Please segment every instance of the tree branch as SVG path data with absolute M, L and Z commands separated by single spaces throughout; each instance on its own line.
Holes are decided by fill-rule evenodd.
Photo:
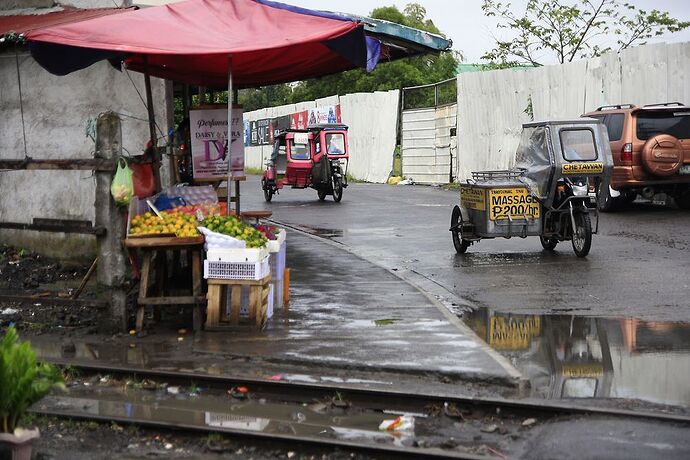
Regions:
M 568 62 L 572 62 L 577 52 L 580 48 L 583 42 L 583 41 L 591 27 L 594 21 L 598 16 L 601 10 L 606 2 L 606 0 L 601 0 L 599 6 L 593 13 L 586 25 L 584 31 L 580 35 L 580 39 L 573 49 L 570 55 Z

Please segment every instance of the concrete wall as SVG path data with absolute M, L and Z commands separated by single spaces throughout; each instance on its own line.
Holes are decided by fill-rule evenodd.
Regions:
M 624 103 L 645 104 L 672 101 L 690 103 L 690 43 L 648 45 L 629 49 L 619 54 L 609 53 L 599 58 L 531 69 L 514 69 L 486 72 L 465 73 L 458 76 L 458 141 L 459 179 L 470 178 L 471 171 L 512 167 L 514 153 L 518 143 L 522 123 L 531 121 L 526 111 L 531 98 L 534 119 L 573 118 L 603 105 Z
M 95 150 L 94 141 L 85 135 L 87 121 L 96 119 L 100 113 L 110 110 L 120 113 L 122 120 L 124 153 L 134 155 L 141 153 L 149 135 L 145 107 L 127 75 L 112 68 L 108 63 L 102 62 L 64 77 L 54 76 L 42 69 L 26 52 L 21 52 L 19 59 L 27 155 L 35 159 L 92 158 Z M 33 217 L 90 220 L 94 220 L 95 179 L 91 172 L 33 171 L 0 171 L 0 221 L 31 222 Z M 0 54 L 0 159 L 23 159 L 25 154 L 16 59 L 14 52 Z M 90 236 L 0 230 L 0 242 L 30 248 L 58 255 L 89 256 L 95 240 Z M 152 79 L 153 95 L 158 126 L 167 133 L 167 114 L 164 80 Z M 145 95 L 142 75 L 132 72 L 131 76 L 141 94 Z M 167 180 L 167 169 L 162 180 Z
M 397 131 L 399 90 L 381 92 L 349 94 L 341 97 L 336 95 L 312 101 L 270 108 L 244 113 L 244 121 L 250 121 L 281 116 L 317 107 L 340 104 L 342 121 L 349 126 L 349 135 L 350 163 L 348 171 L 355 179 L 371 182 L 384 183 L 387 179 L 392 168 Z M 271 146 L 245 147 L 245 166 L 253 168 L 263 168 L 271 153 Z

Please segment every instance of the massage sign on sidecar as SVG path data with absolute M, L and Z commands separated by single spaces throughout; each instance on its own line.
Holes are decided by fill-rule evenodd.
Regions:
M 544 249 L 553 250 L 560 241 L 570 241 L 577 257 L 585 257 L 590 251 L 592 235 L 598 231 L 598 211 L 595 205 L 598 182 L 608 183 L 612 167 L 612 158 L 606 129 L 600 120 L 581 118 L 573 120 L 536 122 L 523 125 L 522 137 L 515 157 L 515 167 L 510 170 L 473 172 L 472 177 L 460 188 L 460 205 L 453 207 L 450 230 L 457 253 L 465 253 L 469 246 L 486 238 L 539 236 Z M 596 221 L 592 227 L 592 215 Z
M 319 124 L 310 126 L 304 130 L 290 129 L 283 131 L 276 135 L 272 154 L 262 178 L 262 187 L 266 201 L 270 202 L 275 194 L 286 186 L 302 189 L 310 187 L 316 190 L 319 200 L 324 201 L 327 195 L 331 195 L 336 203 L 341 201 L 344 189 L 347 185 L 346 176 L 349 157 L 347 138 L 348 126 L 341 124 Z

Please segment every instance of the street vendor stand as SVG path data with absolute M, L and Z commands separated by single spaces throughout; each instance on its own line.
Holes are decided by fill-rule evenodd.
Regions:
M 206 302 L 202 289 L 202 282 L 201 265 L 204 240 L 202 236 L 185 238 L 170 236 L 163 237 L 137 238 L 128 237 L 123 244 L 129 249 L 139 249 L 142 253 L 142 261 L 136 317 L 136 332 L 143 332 L 144 315 L 146 306 L 154 306 L 157 313 L 162 306 L 189 305 L 193 306 L 193 327 L 195 331 L 201 330 L 202 322 L 202 307 Z M 186 296 L 170 295 L 166 292 L 168 268 L 166 252 L 170 251 L 185 251 L 189 253 L 191 277 L 191 294 Z M 149 283 L 154 266 L 157 278 L 156 283 L 158 291 L 158 296 L 151 296 Z
M 150 75 L 200 87 L 228 88 L 227 120 L 232 120 L 233 97 L 237 88 L 255 87 L 307 79 L 357 68 L 373 69 L 381 58 L 391 60 L 450 48 L 451 42 L 441 37 L 391 23 L 337 13 L 309 10 L 266 0 L 186 0 L 174 4 L 144 9 L 31 31 L 26 37 L 29 48 L 35 60 L 52 74 L 65 75 L 106 59 L 113 63 L 145 74 L 147 106 L 151 139 L 155 147 L 157 142 L 150 81 Z M 196 243 L 184 242 L 173 237 L 164 241 L 134 242 L 128 238 L 124 245 L 143 250 L 146 270 L 142 271 L 137 327 L 142 328 L 143 305 L 162 305 L 172 299 L 164 297 L 154 300 L 148 295 L 146 278 L 156 253 L 171 249 L 186 248 L 197 254 Z M 243 176 L 243 159 L 233 157 L 232 139 L 241 135 L 228 126 L 228 163 L 227 187 L 228 215 L 231 211 L 230 204 L 234 201 L 236 214 L 240 215 L 239 184 Z M 174 302 L 198 304 L 198 276 L 193 275 L 194 290 L 189 298 L 177 298 Z

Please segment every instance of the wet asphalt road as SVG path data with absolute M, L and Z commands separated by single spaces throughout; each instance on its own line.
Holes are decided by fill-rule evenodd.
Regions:
M 252 176 L 242 187 L 242 209 L 270 209 L 275 220 L 299 227 L 348 246 L 367 258 L 392 269 L 407 269 L 417 273 L 450 302 L 488 308 L 495 311 L 528 314 L 560 314 L 613 317 L 634 317 L 649 321 L 690 321 L 689 277 L 690 261 L 690 212 L 648 203 L 635 203 L 623 212 L 601 215 L 600 232 L 594 236 L 590 255 L 582 260 L 575 256 L 569 242 L 561 242 L 554 253 L 543 251 L 537 237 L 485 240 L 472 246 L 464 256 L 455 254 L 448 229 L 452 206 L 458 202 L 458 193 L 428 186 L 393 186 L 374 184 L 352 184 L 346 189 L 342 203 L 334 203 L 331 197 L 320 203 L 314 190 L 286 189 L 270 203 L 263 202 L 258 177 Z

